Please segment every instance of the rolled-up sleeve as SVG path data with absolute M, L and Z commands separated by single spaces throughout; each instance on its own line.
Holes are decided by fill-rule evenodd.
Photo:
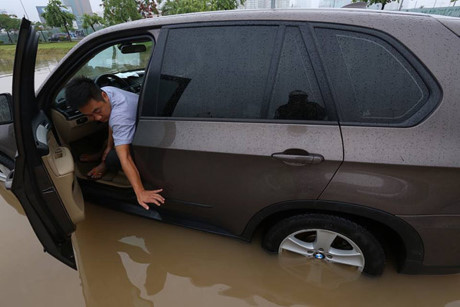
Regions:
M 112 129 L 112 134 L 115 146 L 131 144 L 134 138 L 136 127 L 136 116 L 138 95 L 112 87 L 104 87 L 103 89 L 108 93 L 112 107 L 109 124 Z
M 134 123 L 130 125 L 126 124 L 116 124 L 112 126 L 114 144 L 115 146 L 127 144 L 131 144 L 133 140 L 135 131 L 135 128 Z

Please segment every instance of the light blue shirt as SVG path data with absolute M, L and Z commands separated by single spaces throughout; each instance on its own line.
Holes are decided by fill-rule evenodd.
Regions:
M 137 94 L 114 87 L 110 86 L 100 88 L 108 95 L 111 105 L 111 112 L 109 120 L 109 126 L 112 128 L 114 144 L 116 146 L 132 143 L 134 136 L 136 127 L 135 126 L 136 122 L 137 108 L 139 96 Z

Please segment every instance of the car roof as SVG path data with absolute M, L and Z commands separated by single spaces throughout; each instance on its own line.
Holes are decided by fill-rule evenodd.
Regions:
M 206 22 L 258 20 L 263 21 L 273 20 L 296 21 L 319 21 L 330 22 L 331 18 L 337 21 L 351 18 L 355 19 L 368 20 L 375 18 L 377 16 L 384 16 L 388 19 L 400 18 L 403 16 L 417 16 L 426 18 L 431 15 L 420 13 L 393 11 L 371 10 L 365 9 L 343 9 L 280 9 L 258 10 L 245 9 L 243 10 L 219 11 L 192 13 L 157 17 L 138 20 L 112 26 L 93 33 L 90 37 L 107 34 L 109 32 L 115 32 L 137 28 L 162 26 L 167 25 L 189 23 Z
M 148 18 L 124 23 L 108 27 L 97 31 L 87 36 L 77 44 L 62 58 L 60 62 L 65 61 L 75 51 L 82 45 L 100 37 L 116 33 L 133 30 L 154 28 L 169 25 L 209 22 L 244 21 L 304 21 L 324 23 L 333 23 L 345 25 L 354 25 L 389 31 L 401 31 L 408 32 L 403 28 L 412 27 L 419 27 L 422 21 L 430 22 L 438 21 L 430 15 L 419 13 L 362 9 L 355 9 L 341 8 L 339 9 L 284 9 L 250 10 L 251 9 L 223 11 L 203 12 Z
M 110 33 L 142 28 L 146 28 L 159 27 L 167 25 L 205 22 L 244 21 L 252 20 L 261 21 L 268 21 L 272 20 L 283 21 L 295 21 L 328 22 L 346 24 L 352 25 L 359 24 L 366 26 L 373 27 L 376 22 L 390 23 L 395 20 L 407 18 L 428 19 L 426 18 L 434 19 L 431 15 L 420 13 L 359 9 L 340 8 L 336 9 L 327 8 L 325 9 L 276 9 L 254 10 L 250 9 L 204 12 L 193 13 L 164 16 L 142 19 L 111 26 L 97 31 L 89 35 L 82 40 L 74 48 L 91 40 L 97 37 L 106 35 Z

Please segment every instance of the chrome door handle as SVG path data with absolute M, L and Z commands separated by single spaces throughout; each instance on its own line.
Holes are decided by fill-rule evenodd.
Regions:
M 270 156 L 273 157 L 273 158 L 279 160 L 288 165 L 295 166 L 302 166 L 310 164 L 316 164 L 320 163 L 324 161 L 324 157 L 322 155 L 305 152 L 305 154 L 292 154 L 285 152 L 281 152 L 283 153 L 275 153 Z

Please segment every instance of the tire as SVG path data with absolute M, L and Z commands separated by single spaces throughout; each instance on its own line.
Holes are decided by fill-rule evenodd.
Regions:
M 280 254 L 285 251 L 289 251 L 306 257 L 313 260 L 319 259 L 334 263 L 339 263 L 352 266 L 367 274 L 377 276 L 382 274 L 385 263 L 385 255 L 382 246 L 378 241 L 371 233 L 361 226 L 349 220 L 337 216 L 322 214 L 303 214 L 284 219 L 280 221 L 268 230 L 262 241 L 262 246 L 267 250 L 271 252 L 276 252 Z

